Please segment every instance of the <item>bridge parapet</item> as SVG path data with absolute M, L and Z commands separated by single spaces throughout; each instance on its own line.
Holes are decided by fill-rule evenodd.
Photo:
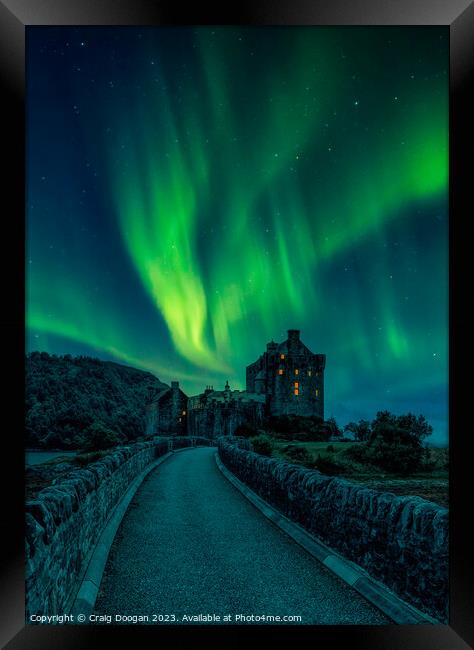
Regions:
M 35 499 L 26 503 L 26 614 L 42 614 L 49 615 L 67 612 L 92 551 L 113 509 L 124 495 L 133 479 L 148 465 L 168 452 L 168 442 L 164 439 L 151 442 L 139 443 L 119 448 L 98 461 L 76 470 L 39 492 Z
M 177 436 L 169 438 L 169 442 L 171 449 L 175 450 L 185 448 L 199 446 L 214 446 L 216 442 L 203 437 L 191 436 Z
M 405 600 L 443 623 L 447 623 L 448 583 L 448 510 L 416 496 L 399 496 L 367 488 L 344 479 L 327 476 L 317 471 L 264 456 L 243 448 L 228 438 L 219 438 L 218 453 L 223 464 L 245 484 L 289 518 L 305 528 L 329 546 L 360 566 L 376 579 L 383 583 Z

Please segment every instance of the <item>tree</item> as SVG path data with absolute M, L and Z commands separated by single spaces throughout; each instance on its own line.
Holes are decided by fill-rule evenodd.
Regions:
M 380 411 L 372 422 L 370 440 L 369 438 L 370 457 L 373 463 L 391 472 L 403 474 L 408 474 L 416 471 L 421 467 L 424 456 L 424 450 L 422 442 L 425 437 L 431 434 L 432 428 L 422 415 L 416 416 L 409 414 L 397 416 L 387 411 Z
M 432 426 L 427 421 L 425 417 L 421 414 L 417 416 L 411 413 L 404 415 L 398 416 L 397 421 L 399 427 L 409 432 L 411 436 L 416 437 L 419 441 L 423 441 L 427 437 L 432 434 L 433 430 Z
M 108 449 L 124 442 L 124 436 L 118 434 L 110 429 L 100 422 L 94 422 L 85 432 L 86 438 L 86 442 L 83 449 L 93 451 Z
M 361 442 L 369 440 L 371 431 L 370 421 L 362 419 L 360 419 L 358 423 L 350 422 L 344 427 L 344 431 L 352 433 L 354 435 L 354 439 Z
M 26 441 L 29 447 L 82 449 L 81 441 L 88 439 L 88 429 L 95 422 L 99 422 L 116 434 L 123 434 L 126 440 L 133 440 L 142 435 L 145 429 L 145 410 L 151 390 L 161 390 L 165 385 L 150 373 L 116 363 L 101 361 L 87 357 L 57 356 L 39 352 L 31 352 L 26 358 Z
M 325 422 L 325 426 L 331 438 L 340 437 L 342 436 L 342 432 L 337 423 L 334 417 L 331 417 Z

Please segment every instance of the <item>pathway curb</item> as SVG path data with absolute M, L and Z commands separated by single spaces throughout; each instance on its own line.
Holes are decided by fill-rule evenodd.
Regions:
M 173 451 L 167 453 L 151 463 L 131 482 L 124 495 L 115 507 L 104 528 L 92 552 L 86 569 L 75 597 L 68 612 L 75 616 L 82 615 L 89 616 L 94 608 L 103 574 L 111 547 L 116 535 L 119 526 L 127 510 L 130 503 L 143 481 L 149 473 L 173 455 Z
M 203 447 L 203 445 L 197 445 L 193 447 L 185 447 L 168 452 L 146 467 L 130 484 L 121 500 L 115 507 L 104 528 L 92 552 L 78 590 L 68 612 L 76 617 L 80 614 L 87 617 L 92 613 L 98 594 L 100 585 L 110 550 L 120 524 L 127 510 L 130 503 L 143 481 L 149 473 L 175 453 Z
M 257 509 L 307 551 L 341 579 L 349 585 L 396 623 L 404 625 L 412 624 L 431 625 L 440 625 L 439 621 L 420 611 L 400 598 L 379 582 L 375 580 L 362 568 L 339 555 L 299 525 L 293 522 L 265 501 L 226 468 L 216 451 L 215 460 L 217 466 L 226 479 L 248 499 Z

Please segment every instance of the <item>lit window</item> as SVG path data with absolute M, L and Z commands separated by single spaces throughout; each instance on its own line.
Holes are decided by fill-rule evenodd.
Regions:
M 180 416 L 179 421 L 180 423 L 182 420 Z
M 295 388 L 294 393 L 297 397 L 299 393 L 299 392 L 298 388 Z
M 183 410 L 182 413 L 183 416 L 187 415 L 186 414 L 186 410 Z
M 316 389 L 315 393 L 317 398 L 319 395 L 319 389 Z
M 299 382 L 295 382 L 294 385 L 295 388 L 298 388 L 299 386 Z
M 285 355 L 283 354 L 281 354 L 280 357 L 281 360 L 284 360 L 285 359 Z
M 295 375 L 298 375 L 299 374 L 299 370 L 297 369 L 295 369 Z
M 312 376 L 312 371 L 310 370 L 308 370 L 308 376 Z
M 278 372 L 279 375 L 283 375 L 283 369 L 279 369 Z

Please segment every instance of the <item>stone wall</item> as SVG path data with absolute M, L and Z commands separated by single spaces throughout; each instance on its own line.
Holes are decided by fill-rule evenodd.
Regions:
M 26 503 L 26 614 L 63 614 L 75 593 L 90 552 L 95 545 L 114 507 L 120 500 L 133 480 L 145 467 L 168 451 L 168 442 L 162 441 L 139 443 L 118 449 L 102 459 L 83 468 L 75 470 L 49 487 L 39 492 L 35 500 Z
M 246 391 L 251 392 L 261 392 L 266 394 L 268 415 L 275 415 L 294 414 L 304 416 L 310 416 L 317 415 L 324 419 L 324 373 L 326 358 L 325 354 L 314 354 L 300 341 L 299 330 L 288 330 L 288 339 L 279 345 L 273 342 L 267 344 L 267 350 L 253 363 L 246 367 Z
M 448 510 L 418 497 L 398 497 L 392 494 L 375 491 L 339 478 L 325 476 L 317 471 L 270 458 L 240 448 L 225 439 L 220 439 L 218 444 L 220 457 L 225 466 L 254 491 L 292 520 L 300 524 L 333 549 L 359 565 L 405 600 L 444 623 L 448 621 Z
M 209 399 L 198 409 L 188 404 L 188 436 L 207 436 L 212 440 L 222 435 L 227 436 L 233 435 L 238 426 L 244 424 L 257 428 L 261 425 L 264 415 L 265 406 L 263 402 L 247 400 L 232 399 L 226 402 Z
M 146 429 L 147 435 L 170 436 L 179 435 L 177 436 L 186 435 L 187 431 L 187 407 L 188 397 L 179 387 L 179 382 L 172 380 L 170 389 L 164 390 L 158 395 L 152 403 L 147 405 L 146 410 Z
M 191 447 L 198 446 L 209 446 L 213 444 L 209 439 L 201 437 L 193 437 L 185 436 L 183 437 L 174 437 L 170 439 L 171 444 L 173 449 L 178 449 Z

